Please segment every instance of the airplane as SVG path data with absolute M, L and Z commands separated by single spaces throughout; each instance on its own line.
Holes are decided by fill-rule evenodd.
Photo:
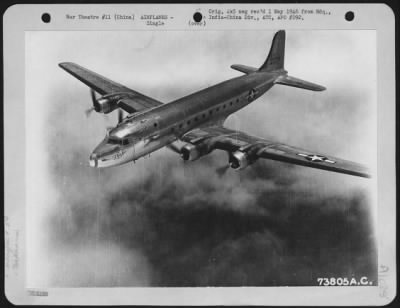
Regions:
M 108 129 L 105 137 L 89 156 L 89 163 L 91 167 L 101 168 L 119 165 L 136 160 L 166 146 L 177 153 L 186 161 L 195 161 L 217 149 L 228 152 L 228 163 L 232 169 L 241 170 L 262 158 L 361 177 L 371 177 L 367 167 L 358 163 L 248 135 L 240 131 L 225 127 L 224 123 L 228 116 L 243 108 L 260 97 L 276 84 L 300 88 L 313 91 L 325 91 L 325 87 L 290 76 L 284 67 L 285 45 L 285 30 L 280 30 L 275 33 L 267 58 L 259 68 L 236 64 L 230 67 L 245 75 L 230 79 L 168 103 L 164 103 L 110 80 L 75 63 L 67 62 L 59 63 L 60 67 L 90 87 L 93 106 L 89 112 L 93 110 L 99 113 L 108 114 L 118 109 L 118 123 L 115 127 Z M 129 113 L 125 118 L 122 111 Z M 96 99 L 96 92 L 102 97 Z

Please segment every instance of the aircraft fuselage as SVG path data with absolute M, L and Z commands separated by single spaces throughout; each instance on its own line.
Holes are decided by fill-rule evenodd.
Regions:
M 272 87 L 277 77 L 288 74 L 285 70 L 270 72 L 255 72 L 225 81 L 163 105 L 127 117 L 114 128 L 110 130 L 105 138 L 95 149 L 90 157 L 90 164 L 94 167 L 107 167 L 121 164 L 138 159 L 171 143 L 189 131 L 204 125 L 208 125 L 213 122 L 218 123 L 223 122 L 231 114 L 241 109 L 261 96 Z

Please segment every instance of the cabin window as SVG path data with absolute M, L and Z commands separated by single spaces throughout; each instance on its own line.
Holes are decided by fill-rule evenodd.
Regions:
M 174 127 L 171 127 L 171 132 L 174 132 Z
M 237 98 L 236 100 L 237 104 L 239 102 L 239 98 Z
M 216 111 L 218 112 L 219 111 L 219 107 L 215 109 L 217 110 Z
M 183 126 L 182 122 L 180 125 L 179 123 L 179 128 L 182 128 Z
M 203 119 L 207 116 L 204 114 L 202 114 Z
M 187 124 L 190 125 L 191 121 L 189 121 L 191 120 L 187 121 Z
M 233 102 L 231 100 L 230 105 L 231 107 L 233 103 Z
M 210 109 L 209 114 L 212 115 L 213 111 L 211 110 Z
M 224 104 L 223 106 L 224 110 L 226 108 L 226 104 Z
M 195 117 L 195 121 L 198 121 L 198 117 Z

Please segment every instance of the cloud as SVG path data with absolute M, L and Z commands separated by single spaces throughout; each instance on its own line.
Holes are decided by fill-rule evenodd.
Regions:
M 105 287 L 122 286 L 120 287 L 148 286 L 151 275 L 148 271 L 148 265 L 145 258 L 133 249 L 129 250 L 125 250 L 120 246 L 112 242 L 96 241 L 97 238 L 87 239 L 87 243 L 76 244 L 72 247 L 63 247 L 51 253 L 50 270 L 52 274 L 51 281 L 51 286 L 56 287 Z
M 54 248 L 59 252 L 54 258 L 68 271 L 69 266 L 79 269 L 89 262 L 97 265 L 69 273 L 64 280 L 60 278 L 62 271 L 54 270 L 53 282 L 57 284 L 94 285 L 206 286 L 275 285 L 315 285 L 316 277 L 333 276 L 368 276 L 372 281 L 375 277 L 376 254 L 370 218 L 367 188 L 353 182 L 368 181 L 351 177 L 349 189 L 343 185 L 344 176 L 268 161 L 261 161 L 240 173 L 229 169 L 222 175 L 216 171 L 227 157 L 222 153 L 215 153 L 196 162 L 184 163 L 177 157 L 162 151 L 149 158 L 121 168 L 94 170 L 86 166 L 76 166 L 83 149 L 61 156 L 71 144 L 52 139 L 51 143 L 56 145 L 51 161 L 55 162 L 52 177 L 60 188 L 62 202 L 53 209 L 49 227 Z M 93 273 L 100 267 L 104 272 L 95 279 Z M 137 274 L 137 267 L 144 271 Z M 70 136 L 73 130 L 67 130 Z

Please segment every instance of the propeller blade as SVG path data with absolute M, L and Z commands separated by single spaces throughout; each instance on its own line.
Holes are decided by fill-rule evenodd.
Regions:
M 92 107 L 86 110 L 85 111 L 86 117 L 89 117 L 94 110 L 95 110 L 94 107 Z
M 118 123 L 121 123 L 123 119 L 123 113 L 122 109 L 119 109 L 118 112 Z
M 109 126 L 107 126 L 106 129 L 106 135 L 109 136 L 110 131 L 115 127 Z
M 230 168 L 229 165 L 226 165 L 216 168 L 216 171 L 219 176 L 222 177 L 228 170 Z
M 91 97 L 93 105 L 95 105 L 97 102 L 95 91 L 92 89 L 90 89 Z
M 95 91 L 92 89 L 90 89 L 90 94 L 92 102 L 92 107 L 88 109 L 85 111 L 86 117 L 89 117 L 94 110 L 96 110 L 96 105 L 98 104 Z

